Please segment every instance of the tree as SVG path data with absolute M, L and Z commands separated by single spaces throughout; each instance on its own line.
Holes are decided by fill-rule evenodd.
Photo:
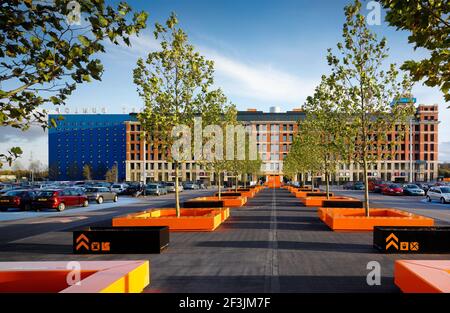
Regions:
M 21 0 L 4 0 L 0 6 L 0 85 L 0 126 L 9 126 L 24 130 L 28 129 L 32 123 L 36 123 L 44 128 L 49 127 L 45 110 L 38 110 L 43 104 L 62 105 L 75 89 L 77 84 L 101 79 L 103 67 L 99 59 L 93 58 L 96 54 L 105 52 L 104 45 L 105 40 L 118 45 L 121 41 L 130 46 L 130 36 L 138 33 L 146 26 L 147 12 L 133 12 L 129 5 L 122 2 L 115 8 L 105 4 L 103 0 L 94 1 L 82 0 L 69 2 L 65 0 L 43 1 Z M 20 148 L 14 147 L 6 154 L 0 155 L 0 164 L 4 162 L 10 163 L 21 154 Z M 56 121 L 50 121 L 52 126 L 56 126 Z
M 360 13 L 361 7 L 360 1 L 356 0 L 354 4 L 345 7 L 346 21 L 343 28 L 343 37 L 344 43 L 337 43 L 339 56 L 334 56 L 331 49 L 329 49 L 327 58 L 332 71 L 333 84 L 340 85 L 345 96 L 337 103 L 344 124 L 348 147 L 354 160 L 362 166 L 365 189 L 364 203 L 366 215 L 369 216 L 368 165 L 375 161 L 388 158 L 396 151 L 390 147 L 397 144 L 404 132 L 406 121 L 414 112 L 414 107 L 411 103 L 402 105 L 396 103 L 400 97 L 411 97 L 410 91 L 412 86 L 406 74 L 402 79 L 398 79 L 398 71 L 394 63 L 386 67 L 384 63 L 389 54 L 385 38 L 378 40 L 376 35 L 369 30 L 364 16 Z M 392 142 L 387 140 L 387 134 L 395 132 Z
M 111 169 L 108 169 L 105 175 L 105 180 L 108 182 L 112 183 L 117 182 L 117 178 L 118 170 L 116 163 Z
M 420 61 L 408 60 L 403 64 L 402 69 L 407 70 L 415 81 L 420 81 L 425 79 L 424 83 L 428 86 L 435 87 L 439 87 L 444 94 L 446 101 L 450 101 L 450 11 L 450 2 L 446 0 L 380 0 L 383 6 L 386 10 L 386 19 L 390 25 L 400 29 L 410 31 L 409 42 L 415 44 L 414 49 L 421 48 L 427 49 L 430 53 L 429 58 Z
M 316 142 L 316 135 L 311 132 L 303 131 L 299 131 L 295 136 L 289 152 L 283 163 L 283 173 L 289 177 L 293 178 L 300 173 L 302 178 L 302 186 L 306 185 L 306 179 L 307 173 L 311 173 L 312 178 L 319 169 L 320 165 L 319 160 L 316 156 L 317 155 Z M 298 121 L 300 129 L 302 129 L 302 121 Z
M 89 164 L 85 164 L 83 167 L 83 171 L 82 169 L 83 174 L 83 178 L 86 180 L 92 180 L 92 170 L 90 165 Z
M 311 144 L 313 144 L 317 154 L 313 156 L 318 159 L 320 171 L 325 175 L 327 200 L 329 197 L 329 187 L 330 175 L 335 173 L 339 162 L 343 157 L 346 150 L 345 134 L 344 132 L 345 128 L 341 119 L 338 104 L 343 95 L 342 90 L 339 85 L 335 84 L 335 78 L 323 76 L 320 85 L 316 88 L 313 96 L 309 96 L 304 106 L 306 113 L 306 119 L 299 123 L 300 132 L 309 134 L 311 138 Z
M 173 163 L 175 170 L 175 199 L 177 216 L 180 217 L 179 191 L 178 187 L 180 163 L 192 159 L 192 150 L 188 149 L 180 154 L 177 150 L 174 156 L 169 150 L 177 140 L 180 133 L 190 139 L 190 131 L 189 126 L 194 125 L 194 117 L 202 117 L 204 121 L 220 113 L 217 107 L 209 108 L 207 100 L 209 87 L 213 84 L 213 62 L 206 59 L 198 53 L 188 41 L 187 35 L 181 28 L 177 28 L 178 20 L 173 12 L 164 26 L 156 22 L 154 34 L 156 40 L 160 40 L 161 50 L 149 53 L 145 61 L 140 58 L 133 73 L 134 81 L 138 88 L 138 92 L 144 102 L 144 110 L 137 115 L 144 132 L 144 140 L 162 148 L 161 154 Z
M 216 146 L 210 158 L 204 158 L 200 161 L 205 167 L 206 170 L 215 174 L 216 182 L 217 182 L 218 194 L 219 199 L 221 199 L 221 195 L 222 177 L 227 170 L 229 170 L 230 162 L 224 157 L 226 154 L 226 136 L 221 147 Z M 223 137 L 223 130 L 225 130 L 227 125 L 237 125 L 237 111 L 235 105 L 232 104 L 228 105 L 224 105 L 227 101 L 225 96 L 222 97 L 214 97 L 215 101 L 209 100 L 210 106 L 216 105 L 221 107 L 223 114 L 220 116 L 216 114 L 208 119 L 211 123 L 220 127 L 221 134 L 216 133 L 204 136 L 205 141 L 210 140 L 212 135 L 219 135 Z M 223 151 L 217 151 L 221 148 Z

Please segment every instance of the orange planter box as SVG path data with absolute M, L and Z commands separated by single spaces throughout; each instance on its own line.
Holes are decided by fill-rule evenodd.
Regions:
M 67 282 L 68 278 L 75 278 L 71 272 L 73 268 L 68 268 L 68 261 L 48 262 L 0 262 L 0 292 L 30 293 L 140 293 L 150 282 L 150 270 L 149 261 L 143 260 L 141 261 L 80 261 L 76 263 L 79 265 L 79 284 L 74 280 L 72 285 Z
M 318 194 L 317 196 L 321 197 L 319 196 L 323 196 L 327 193 L 320 191 L 296 191 L 295 194 L 296 198 L 303 198 L 308 196 L 311 197 L 314 195 L 312 194 Z M 330 192 L 329 191 L 329 194 L 332 198 L 334 195 L 334 193 Z M 323 194 L 324 195 L 319 195 L 319 194 Z
M 339 196 L 332 196 L 328 199 L 325 197 L 308 197 L 300 198 L 300 202 L 304 204 L 305 206 L 310 207 L 322 207 L 324 201 L 329 200 L 337 202 L 343 202 L 343 201 L 347 202 L 350 201 L 359 202 L 361 201 L 354 198 Z
M 402 292 L 409 293 L 450 293 L 450 260 L 396 260 L 394 267 L 394 283 L 400 288 Z
M 366 218 L 364 209 L 336 208 L 325 208 L 320 210 L 319 217 L 333 230 L 356 231 L 369 231 L 373 230 L 374 226 L 434 226 L 434 221 L 433 219 L 414 214 L 404 211 L 394 209 L 378 208 L 370 209 L 370 216 Z
M 229 208 L 205 209 L 181 209 L 181 216 L 177 218 L 175 209 L 155 209 L 136 213 L 120 217 L 113 218 L 112 223 L 113 227 L 142 226 L 168 226 L 170 231 L 214 231 L 224 221 L 229 217 Z
M 239 197 L 233 196 L 223 196 L 219 199 L 218 195 L 213 197 L 200 197 L 189 200 L 190 201 L 200 202 L 203 201 L 207 202 L 214 201 L 222 201 L 223 203 L 223 207 L 240 207 L 246 204 L 247 200 L 248 199 L 244 196 Z

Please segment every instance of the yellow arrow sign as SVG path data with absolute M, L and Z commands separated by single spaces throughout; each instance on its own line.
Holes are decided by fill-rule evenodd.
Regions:
M 396 249 L 397 250 L 399 249 L 398 245 L 393 241 L 389 242 L 386 246 L 386 250 L 388 250 L 390 246 L 394 246 Z
M 79 241 L 83 240 L 87 242 L 89 242 L 89 239 L 83 234 L 82 234 L 76 239 L 76 243 L 81 242 Z
M 398 238 L 393 234 L 395 233 L 391 233 L 386 239 L 386 243 L 387 242 L 392 239 L 398 242 Z
M 84 241 L 80 243 L 76 246 L 76 250 L 79 250 L 81 247 L 85 247 L 86 250 L 89 250 L 89 247 Z

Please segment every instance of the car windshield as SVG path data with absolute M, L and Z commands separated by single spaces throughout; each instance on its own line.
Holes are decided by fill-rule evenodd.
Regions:
M 400 188 L 400 186 L 396 184 L 392 184 L 394 185 L 391 185 L 388 187 L 393 188 Z
M 37 195 L 37 196 L 42 197 L 49 197 L 53 196 L 54 191 L 40 191 Z
M 22 191 L 10 191 L 5 194 L 7 196 L 18 196 L 22 194 L 24 192 Z
M 121 185 L 112 185 L 112 188 L 121 188 Z
M 158 186 L 156 185 L 149 185 L 148 184 L 147 189 L 157 189 Z
M 416 185 L 410 184 L 405 186 L 407 187 L 406 188 L 412 189 L 416 189 L 420 188 Z
M 450 193 L 450 188 L 448 187 L 443 187 L 445 188 L 441 188 L 441 192 L 444 193 Z
M 175 186 L 175 184 L 170 182 L 165 184 L 168 186 Z

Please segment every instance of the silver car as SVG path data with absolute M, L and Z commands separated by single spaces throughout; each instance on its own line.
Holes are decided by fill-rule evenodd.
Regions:
M 166 184 L 165 182 L 166 189 L 167 187 L 167 192 L 175 192 L 175 182 L 168 182 Z M 178 187 L 179 192 L 182 192 L 184 188 L 183 187 L 180 183 Z
M 89 201 L 95 201 L 99 204 L 103 203 L 105 201 L 111 200 L 115 202 L 119 201 L 118 200 L 118 196 L 116 192 L 113 192 L 108 189 L 110 188 L 102 187 L 88 187 L 90 188 L 86 188 L 86 194 L 88 198 Z
M 427 193 L 427 199 L 430 203 L 433 199 L 439 201 L 443 204 L 450 202 L 450 187 L 444 186 L 436 186 L 430 188 Z

